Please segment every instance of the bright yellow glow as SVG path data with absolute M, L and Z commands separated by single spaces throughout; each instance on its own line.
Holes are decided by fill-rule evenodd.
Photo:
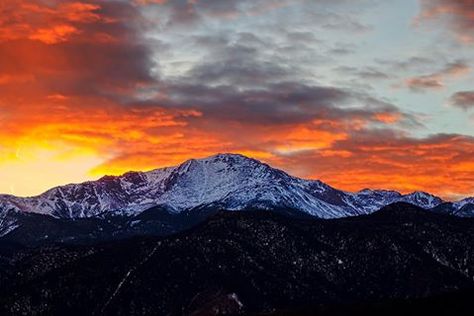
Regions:
M 66 146 L 60 149 L 42 148 L 30 145 L 26 147 L 18 147 L 14 154 L 8 154 L 4 152 L 0 156 L 0 173 L 1 177 L 0 186 L 0 192 L 12 194 L 20 196 L 30 196 L 39 194 L 57 185 L 70 183 L 80 181 L 92 180 L 96 178 L 89 173 L 90 169 L 104 161 L 91 151 L 72 148 Z

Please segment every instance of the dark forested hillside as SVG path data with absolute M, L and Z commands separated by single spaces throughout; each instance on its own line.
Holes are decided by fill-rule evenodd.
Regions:
M 400 203 L 391 205 L 372 215 L 335 220 L 299 219 L 262 211 L 248 212 L 220 212 L 194 228 L 170 237 L 142 237 L 101 244 L 76 246 L 60 244 L 32 249 L 16 249 L 14 244 L 3 244 L 1 248 L 0 303 L 1 314 L 56 315 L 76 314 L 145 315 L 294 314 L 311 314 L 332 315 L 356 312 L 402 312 L 436 306 L 444 300 L 459 308 L 469 295 L 456 293 L 466 293 L 474 288 L 474 220 L 431 213 L 408 204 Z M 436 308 L 434 312 L 441 313 L 442 309 Z

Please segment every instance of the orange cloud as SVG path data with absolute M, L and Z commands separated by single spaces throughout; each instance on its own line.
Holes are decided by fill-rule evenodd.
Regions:
M 97 4 L 93 4 L 80 2 L 74 2 L 70 3 L 63 3 L 59 5 L 55 15 L 62 17 L 71 22 L 90 23 L 98 21 L 104 18 L 96 12 L 100 10 L 101 6 Z
M 0 85 L 12 84 L 16 84 L 30 82 L 35 80 L 34 76 L 25 74 L 26 75 L 16 75 L 18 76 L 7 74 L 2 74 L 4 75 L 0 75 Z
M 285 158 L 278 163 L 282 166 L 289 166 L 294 173 L 311 178 L 319 178 L 337 187 L 355 191 L 366 187 L 375 188 L 393 189 L 408 192 L 416 190 L 426 190 L 449 199 L 472 195 L 474 182 L 472 158 L 474 154 L 474 138 L 465 136 L 449 135 L 439 135 L 424 139 L 406 138 L 388 134 L 377 134 L 360 134 L 355 138 L 336 143 L 329 153 L 334 150 L 345 154 L 336 154 L 328 156 L 327 152 L 312 151 Z
M 392 124 L 400 121 L 401 119 L 401 114 L 399 113 L 376 113 L 374 116 L 377 121 L 388 124 Z
M 52 1 L 47 3 L 42 1 L 24 0 L 3 0 L 0 6 L 2 14 L 0 18 L 0 41 L 8 41 L 24 39 L 38 40 L 47 44 L 54 44 L 66 41 L 73 35 L 81 32 L 81 25 L 96 22 L 103 18 L 97 12 L 101 7 L 97 5 L 82 2 L 58 1 Z
M 29 35 L 29 39 L 38 40 L 47 44 L 55 44 L 61 42 L 67 41 L 69 37 L 74 34 L 78 34 L 79 30 L 73 26 L 67 25 L 58 25 L 51 28 L 42 28 L 37 30 L 33 33 Z

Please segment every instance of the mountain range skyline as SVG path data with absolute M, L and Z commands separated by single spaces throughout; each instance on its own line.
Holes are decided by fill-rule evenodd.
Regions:
M 167 166 L 143 171 L 131 170 L 119 175 L 105 175 L 96 180 L 92 180 L 81 182 L 73 182 L 59 185 L 49 188 L 40 194 L 28 196 L 23 196 L 0 192 L 0 197 L 5 196 L 10 196 L 22 198 L 38 197 L 51 191 L 65 187 L 99 182 L 103 180 L 112 178 L 117 179 L 127 177 L 128 175 L 139 174 L 150 174 L 158 172 L 165 171 L 182 166 L 194 161 L 205 161 L 213 159 L 217 157 L 240 157 L 244 159 L 257 161 L 268 166 L 269 165 L 257 159 L 240 154 L 232 153 L 217 153 L 210 156 L 204 157 L 190 158 L 175 166 Z M 474 196 L 467 196 L 461 197 L 455 200 L 451 200 L 436 196 L 427 191 L 420 190 L 403 192 L 380 187 L 381 188 L 372 188 L 366 187 L 356 191 L 347 191 L 332 187 L 335 189 L 348 193 L 354 193 L 354 194 L 373 191 L 399 193 L 408 196 L 419 194 L 430 195 L 446 202 L 458 202 L 470 199 L 474 199 Z M 300 178 L 301 180 L 308 181 L 320 181 L 320 179 L 310 179 Z M 291 177 L 296 177 L 287 173 Z M 286 173 L 283 169 L 281 171 Z
M 49 190 L 38 196 L 24 198 L 8 195 L 0 195 L 0 234 L 7 234 L 18 227 L 16 217 L 25 214 L 37 214 L 66 220 L 115 217 L 132 218 L 153 209 L 159 209 L 158 214 L 188 215 L 200 217 L 208 211 L 214 212 L 218 210 L 241 211 L 256 209 L 279 212 L 281 210 L 297 216 L 307 216 L 328 219 L 350 217 L 371 214 L 390 204 L 404 202 L 435 212 L 464 217 L 474 216 L 474 196 L 451 202 L 425 192 L 415 192 L 408 194 L 402 194 L 396 191 L 364 189 L 355 193 L 342 191 L 318 180 L 307 180 L 292 176 L 285 172 L 255 159 L 238 154 L 219 154 L 200 159 L 190 159 L 176 166 L 157 169 L 147 172 L 128 172 L 121 176 L 106 176 L 98 180 L 56 187 Z

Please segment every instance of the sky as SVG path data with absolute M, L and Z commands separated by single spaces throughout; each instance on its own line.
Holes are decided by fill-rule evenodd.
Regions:
M 131 170 L 147 170 L 178 164 L 188 159 L 226 152 L 240 153 L 263 161 L 299 177 L 321 180 L 337 188 L 354 191 L 366 188 L 398 190 L 404 192 L 424 190 L 452 200 L 474 195 L 474 0 L 219 0 L 1 0 L 0 6 L 0 193 L 23 196 L 36 195 L 54 186 L 96 179 L 104 175 L 118 175 Z

